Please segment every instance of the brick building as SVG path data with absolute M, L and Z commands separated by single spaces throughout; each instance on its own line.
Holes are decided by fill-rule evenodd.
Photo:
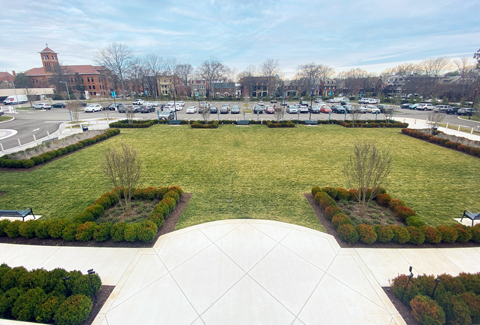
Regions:
M 40 54 L 42 62 L 42 67 L 28 70 L 24 73 L 29 77 L 33 88 L 47 88 L 51 87 L 55 88 L 57 92 L 66 92 L 66 84 L 68 85 L 70 93 L 78 92 L 92 96 L 110 96 L 111 80 L 111 75 L 109 70 L 102 66 L 84 65 L 78 65 L 60 66 L 58 59 L 58 54 L 52 50 L 47 46 Z
M 236 85 L 233 81 L 228 83 L 213 83 L 212 91 L 212 95 L 214 95 L 214 97 L 234 97 L 236 94 Z
M 204 80 L 190 80 L 189 83 L 191 90 L 191 96 L 198 96 L 199 93 L 200 95 L 201 96 L 206 96 L 206 92 L 209 87 L 209 82 Z

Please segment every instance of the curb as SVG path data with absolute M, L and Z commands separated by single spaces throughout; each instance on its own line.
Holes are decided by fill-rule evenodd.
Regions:
M 16 117 L 12 117 L 12 119 L 10 120 L 0 122 L 0 124 L 10 122 L 16 119 L 14 118 Z

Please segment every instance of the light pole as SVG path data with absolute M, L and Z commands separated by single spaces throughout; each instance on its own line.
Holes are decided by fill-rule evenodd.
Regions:
M 309 120 L 311 120 L 311 113 L 313 112 L 311 112 L 313 104 L 313 99 L 314 89 L 312 86 L 311 93 L 311 97 L 310 95 L 311 99 L 311 103 L 309 112 L 310 112 Z
M 60 81 L 60 83 L 65 83 L 67 91 L 67 100 L 71 99 L 70 98 L 69 95 L 69 91 L 67 82 L 65 81 Z
M 97 303 L 98 301 L 98 299 L 95 292 L 95 288 L 94 288 L 92 280 L 91 275 L 95 274 L 95 271 L 92 269 L 87 270 L 90 281 L 92 292 L 94 296 L 94 302 Z

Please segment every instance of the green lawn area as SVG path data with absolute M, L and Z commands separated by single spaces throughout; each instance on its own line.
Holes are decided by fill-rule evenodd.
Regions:
M 393 154 L 393 170 L 388 191 L 392 196 L 400 198 L 416 211 L 428 225 L 451 223 L 454 217 L 460 217 L 464 209 L 480 211 L 479 187 L 480 173 L 480 159 L 400 134 L 400 129 L 349 129 L 336 125 L 322 125 L 318 127 L 300 126 L 294 129 L 271 129 L 258 125 L 248 127 L 222 126 L 218 129 L 191 129 L 187 126 L 173 127 L 165 125 L 156 125 L 146 129 L 122 129 L 122 134 L 29 172 L 0 172 L 0 191 L 8 192 L 0 198 L 0 209 L 24 209 L 31 206 L 35 213 L 50 218 L 71 218 L 82 211 L 104 192 L 112 188 L 100 172 L 104 149 L 109 146 L 119 146 L 123 141 L 136 148 L 144 164 L 144 178 L 142 186 L 180 185 L 185 191 L 194 194 L 177 226 L 178 229 L 209 221 L 234 218 L 257 218 L 283 221 L 321 230 L 323 229 L 303 195 L 315 185 L 342 187 L 346 186 L 342 172 L 343 164 L 356 138 L 373 140 L 379 147 L 389 148 Z
M 2 115 L 4 116 L 0 116 L 0 122 L 12 120 L 14 118 L 10 116 L 6 116 Z

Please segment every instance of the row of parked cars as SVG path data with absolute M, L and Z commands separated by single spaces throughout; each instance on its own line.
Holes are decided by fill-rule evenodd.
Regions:
M 448 114 L 472 116 L 475 112 L 470 108 L 461 107 L 461 108 L 449 105 L 437 105 L 435 106 L 431 104 L 427 103 L 423 103 L 411 104 L 407 103 L 401 105 L 401 108 L 415 110 L 426 110 L 436 112 L 444 113 Z

